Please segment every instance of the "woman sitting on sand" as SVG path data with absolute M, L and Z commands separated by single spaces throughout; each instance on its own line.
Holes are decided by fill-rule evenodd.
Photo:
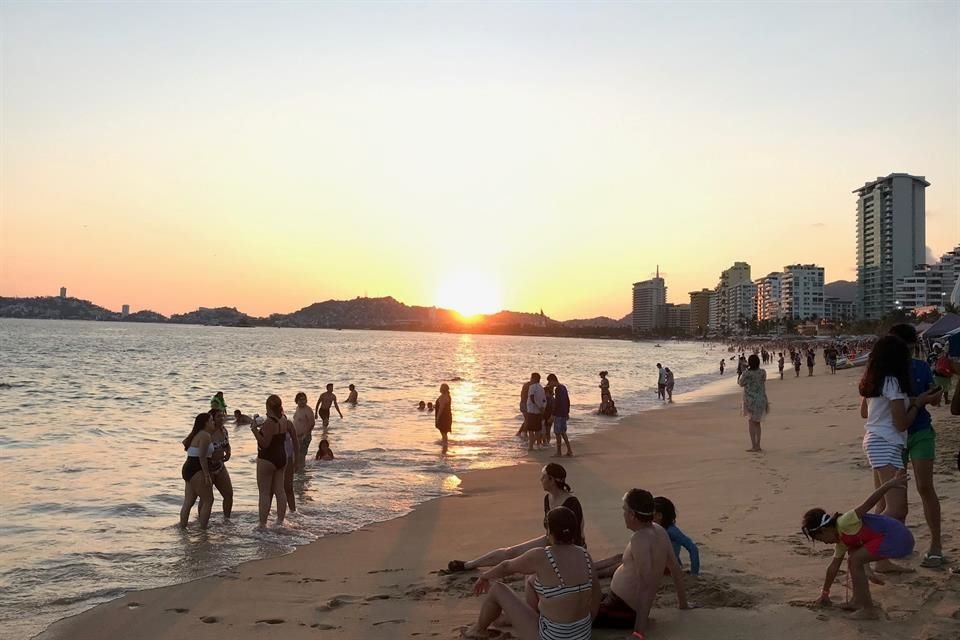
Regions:
M 482 605 L 477 623 L 463 633 L 469 638 L 487 637 L 487 629 L 502 614 L 508 619 L 520 640 L 589 640 L 592 636 L 592 619 L 600 607 L 601 593 L 589 553 L 574 541 L 580 536 L 580 523 L 573 511 L 562 506 L 550 510 L 544 518 L 546 547 L 529 549 L 514 559 L 506 560 L 481 575 L 474 585 L 474 594 L 489 593 Z M 500 579 L 517 573 L 534 576 L 533 585 L 539 597 L 539 611 L 533 608 Z
M 543 504 L 543 511 L 545 515 L 552 509 L 562 506 L 573 512 L 577 519 L 578 525 L 573 544 L 585 547 L 583 513 L 582 507 L 578 499 L 572 495 L 572 489 L 566 482 L 566 469 L 561 465 L 552 462 L 541 469 L 540 482 L 545 494 Z M 448 565 L 448 571 L 455 572 L 471 570 L 481 567 L 493 566 L 504 561 L 518 557 L 529 550 L 543 547 L 548 544 L 546 536 L 541 536 L 516 545 L 494 550 L 470 561 L 453 560 Z
M 904 471 L 900 471 L 897 475 L 881 485 L 860 507 L 843 514 L 838 513 L 830 514 L 820 508 L 808 510 L 803 516 L 802 531 L 808 539 L 836 545 L 833 561 L 829 565 L 818 602 L 824 605 L 830 605 L 830 590 L 844 561 L 844 556 L 849 552 L 849 570 L 853 591 L 853 599 L 844 607 L 858 611 L 853 617 L 860 619 L 879 619 L 879 614 L 871 599 L 866 569 L 869 563 L 905 557 L 912 553 L 914 546 L 914 537 L 903 523 L 894 518 L 869 513 L 874 506 L 883 500 L 886 494 L 893 490 L 905 492 L 908 479 Z
M 213 504 L 212 479 L 209 460 L 214 450 L 211 435 L 215 428 L 215 422 L 210 413 L 205 412 L 197 415 L 191 433 L 182 441 L 187 457 L 182 467 L 181 474 L 185 484 L 184 499 L 180 514 L 180 527 L 185 528 L 188 522 L 190 511 L 199 497 L 198 517 L 201 528 L 207 528 Z
M 743 387 L 742 414 L 748 418 L 748 429 L 752 446 L 748 451 L 761 452 L 761 422 L 769 410 L 769 404 L 765 389 L 766 373 L 760 366 L 760 358 L 754 354 L 749 357 L 746 369 L 738 379 L 739 386 Z
M 319 444 L 318 451 L 314 460 L 323 461 L 327 461 L 335 459 L 335 457 L 330 447 L 328 440 L 322 439 Z

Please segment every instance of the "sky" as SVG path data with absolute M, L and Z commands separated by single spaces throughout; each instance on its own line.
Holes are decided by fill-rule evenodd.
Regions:
M 659 264 L 672 303 L 688 302 L 687 292 L 715 285 L 720 271 L 739 259 L 751 263 L 754 279 L 794 262 L 824 265 L 827 281 L 855 278 L 855 196 L 851 191 L 878 176 L 901 171 L 927 177 L 927 246 L 936 257 L 960 243 L 960 3 L 599 3 L 20 2 L 0 3 L 0 296 L 56 295 L 62 285 L 71 294 L 116 310 L 123 304 L 167 314 L 228 305 L 254 315 L 293 311 L 318 300 L 390 295 L 409 304 L 539 311 L 558 319 L 626 314 L 631 308 L 631 283 L 651 277 Z

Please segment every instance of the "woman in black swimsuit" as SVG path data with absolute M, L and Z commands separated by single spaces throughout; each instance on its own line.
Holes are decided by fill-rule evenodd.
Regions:
M 435 426 L 440 431 L 442 438 L 442 445 L 445 450 L 448 444 L 448 435 L 452 430 L 452 403 L 448 385 L 444 382 L 440 387 L 440 395 L 437 399 L 435 405 L 436 409 L 435 418 Z
M 180 527 L 186 528 L 192 507 L 199 497 L 198 518 L 202 529 L 207 527 L 213 504 L 212 481 L 209 458 L 213 453 L 211 434 L 215 427 L 212 416 L 205 412 L 196 416 L 192 432 L 181 442 L 188 455 L 180 471 L 185 484 L 184 499 L 180 514 Z
M 562 465 L 551 463 L 542 468 L 540 478 L 541 486 L 546 493 L 543 503 L 544 514 L 548 513 L 551 509 L 562 506 L 571 510 L 577 518 L 578 526 L 573 542 L 576 546 L 586 547 L 584 536 L 584 520 L 582 507 L 578 499 L 572 495 L 572 490 L 566 482 L 566 470 Z M 471 570 L 480 567 L 494 566 L 506 560 L 516 558 L 528 550 L 547 546 L 547 537 L 544 535 L 514 546 L 497 549 L 470 561 L 453 560 L 447 565 L 450 572 Z
M 224 518 L 230 518 L 232 512 L 233 496 L 233 490 L 231 478 L 225 464 L 231 458 L 231 448 L 227 431 L 224 426 L 225 414 L 221 409 L 211 409 L 210 413 L 214 420 L 215 428 L 212 434 L 213 455 L 210 460 L 210 471 L 212 476 L 213 484 L 221 495 Z
M 277 523 L 282 525 L 286 512 L 286 497 L 284 491 L 284 468 L 287 462 L 285 447 L 286 431 L 281 398 L 272 394 L 266 401 L 267 418 L 261 425 L 251 424 L 251 430 L 258 442 L 257 469 L 257 482 L 259 493 L 259 521 L 261 529 L 265 527 L 274 495 L 277 502 Z

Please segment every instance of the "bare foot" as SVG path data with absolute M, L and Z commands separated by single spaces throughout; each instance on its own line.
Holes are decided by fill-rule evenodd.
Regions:
M 850 619 L 859 620 L 879 620 L 881 617 L 879 610 L 873 606 L 863 608 L 853 613 L 849 617 Z
M 572 451 L 567 451 L 569 452 L 565 455 L 568 457 L 573 457 L 573 455 Z

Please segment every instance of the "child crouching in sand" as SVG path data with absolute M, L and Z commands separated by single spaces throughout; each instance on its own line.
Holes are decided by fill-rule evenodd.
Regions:
M 830 605 L 829 593 L 845 556 L 849 552 L 849 569 L 853 590 L 853 598 L 847 607 L 858 611 L 852 617 L 859 619 L 878 619 L 880 615 L 872 601 L 868 585 L 867 564 L 881 560 L 903 558 L 910 554 L 914 547 L 913 535 L 902 522 L 891 517 L 868 513 L 888 491 L 895 488 L 905 488 L 909 478 L 901 470 L 896 476 L 879 487 L 862 505 L 847 513 L 830 515 L 822 509 L 810 509 L 803 517 L 802 531 L 807 538 L 836 546 L 834 557 L 827 570 L 823 587 L 818 602 L 824 605 Z

